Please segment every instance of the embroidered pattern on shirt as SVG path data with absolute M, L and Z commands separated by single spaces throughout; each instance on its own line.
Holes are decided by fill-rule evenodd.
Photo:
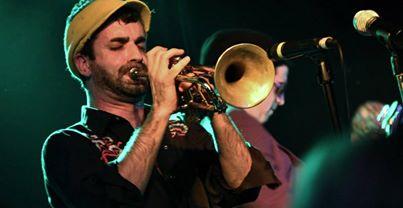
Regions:
M 123 142 L 115 142 L 112 138 L 108 137 L 104 137 L 100 138 L 96 135 L 91 135 L 89 139 L 93 143 L 94 143 L 101 153 L 101 157 L 100 159 L 106 163 L 107 163 L 117 158 L 122 151 L 121 147 L 122 143 Z
M 188 126 L 181 121 L 176 121 L 170 120 L 168 126 L 168 130 L 169 128 L 171 138 L 173 138 L 177 136 L 185 136 L 187 133 L 189 129 Z

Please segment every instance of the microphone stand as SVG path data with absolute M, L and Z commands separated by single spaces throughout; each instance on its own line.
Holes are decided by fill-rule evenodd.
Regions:
M 399 61 L 399 57 L 401 56 L 396 53 L 392 52 L 390 59 L 393 75 L 396 79 L 398 85 L 401 101 L 402 104 L 403 102 L 403 71 L 402 73 L 400 68 Z
M 325 98 L 327 102 L 331 118 L 332 125 L 335 132 L 337 133 L 341 133 L 341 127 L 340 120 L 338 114 L 335 98 L 332 86 L 332 77 L 330 71 L 329 65 L 326 60 L 323 56 L 319 55 L 320 56 L 311 56 L 310 58 L 314 60 L 318 65 L 319 67 L 317 75 L 318 81 L 322 88 Z
M 389 30 L 393 32 L 388 33 L 382 32 L 375 33 L 373 34 L 379 42 L 380 42 L 387 47 L 386 48 L 390 51 L 391 54 L 390 61 L 393 75 L 396 79 L 398 86 L 401 101 L 402 104 L 403 102 L 403 73 L 400 68 L 400 63 L 399 63 L 403 54 L 403 29 L 397 28 L 393 28 Z

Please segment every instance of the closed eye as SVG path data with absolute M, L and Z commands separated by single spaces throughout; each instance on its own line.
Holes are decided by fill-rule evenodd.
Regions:
M 123 45 L 114 45 L 110 47 L 111 50 L 115 51 L 123 48 Z
M 118 50 L 122 48 L 123 48 L 123 47 L 129 40 L 129 38 L 127 37 L 118 37 L 111 39 L 109 43 L 109 48 L 112 50 Z

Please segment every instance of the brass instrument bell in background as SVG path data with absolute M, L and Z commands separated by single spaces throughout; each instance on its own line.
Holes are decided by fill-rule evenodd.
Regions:
M 222 99 L 227 103 L 238 108 L 250 108 L 259 104 L 268 96 L 274 84 L 275 70 L 273 62 L 268 57 L 266 51 L 257 45 L 246 43 L 242 43 L 233 46 L 224 51 L 219 58 L 216 64 L 214 77 L 215 87 Z

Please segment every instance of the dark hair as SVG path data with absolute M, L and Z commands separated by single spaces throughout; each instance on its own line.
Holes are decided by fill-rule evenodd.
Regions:
M 199 64 L 210 66 L 214 65 L 218 59 L 221 54 L 228 48 L 234 45 L 241 43 L 249 43 L 254 44 L 266 50 L 270 49 L 274 44 L 275 42 L 272 37 L 260 32 L 248 29 L 224 29 L 218 31 L 214 33 L 206 39 L 201 48 Z M 283 62 L 273 62 L 275 66 L 287 65 L 287 63 Z
M 86 56 L 93 60 L 95 59 L 93 48 L 93 44 L 97 37 L 100 32 L 114 22 L 118 20 L 120 20 L 127 24 L 128 23 L 130 23 L 140 21 L 142 25 L 143 23 L 141 20 L 139 12 L 131 7 L 127 6 L 124 6 L 118 10 L 113 14 L 95 31 L 84 45 L 81 51 L 80 52 L 81 54 Z

